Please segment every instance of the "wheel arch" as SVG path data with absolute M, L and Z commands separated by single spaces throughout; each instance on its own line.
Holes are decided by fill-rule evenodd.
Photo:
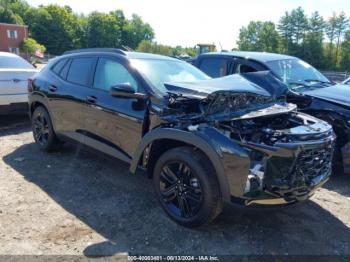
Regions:
M 130 172 L 135 173 L 140 161 L 142 161 L 144 153 L 148 155 L 148 159 L 150 166 L 147 166 L 147 169 L 153 170 L 156 161 L 161 154 L 172 148 L 180 146 L 191 146 L 199 149 L 210 161 L 216 173 L 221 193 L 223 200 L 229 201 L 230 197 L 230 192 L 227 179 L 220 158 L 220 154 L 215 149 L 215 148 L 202 138 L 190 132 L 175 129 L 165 128 L 158 128 L 146 134 L 138 146 L 136 150 L 130 166 Z

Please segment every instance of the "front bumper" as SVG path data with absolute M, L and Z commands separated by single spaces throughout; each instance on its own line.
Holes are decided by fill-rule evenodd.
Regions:
M 316 189 L 322 186 L 329 178 L 332 172 L 332 163 L 333 147 L 336 136 L 332 133 L 327 137 L 318 141 L 314 141 L 291 143 L 280 143 L 271 148 L 258 149 L 259 145 L 255 145 L 254 149 L 263 153 L 262 166 L 263 173 L 258 176 L 252 174 L 248 175 L 247 182 L 250 187 L 246 188 L 241 200 L 244 205 L 258 204 L 261 205 L 272 205 L 293 203 L 307 200 L 312 196 Z

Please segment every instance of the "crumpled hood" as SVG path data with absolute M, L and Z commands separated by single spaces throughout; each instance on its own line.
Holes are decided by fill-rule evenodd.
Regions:
M 239 75 L 232 75 L 224 77 L 212 79 L 193 82 L 183 82 L 165 83 L 168 92 L 185 97 L 203 99 L 211 95 L 218 93 L 225 93 L 229 92 L 240 93 L 249 93 L 267 97 L 279 98 L 285 94 L 289 88 L 267 71 L 260 72 L 250 73 Z
M 314 90 L 308 91 L 303 92 L 303 94 L 309 95 L 309 96 L 318 98 L 342 105 L 349 106 L 350 108 L 350 86 L 346 85 L 339 84 L 337 85 L 320 88 Z
M 288 87 L 275 77 L 269 72 L 258 72 L 239 75 L 232 75 L 220 78 L 193 82 L 167 83 L 165 85 L 171 95 L 175 95 L 174 100 L 168 100 L 175 104 L 179 97 L 183 97 L 191 99 L 198 100 L 201 105 L 201 111 L 208 120 L 220 119 L 253 118 L 266 115 L 281 114 L 295 110 L 296 106 L 285 102 L 285 97 Z

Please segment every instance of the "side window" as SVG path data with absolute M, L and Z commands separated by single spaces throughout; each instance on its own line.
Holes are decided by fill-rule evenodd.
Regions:
M 104 58 L 100 58 L 97 65 L 95 75 L 94 84 L 94 88 L 109 91 L 112 86 L 119 84 L 126 83 L 130 83 L 134 87 L 135 91 L 139 89 L 136 81 L 126 68 L 121 64 L 116 61 L 109 59 Z
M 199 68 L 208 75 L 214 78 L 216 78 L 224 75 L 225 74 L 224 69 L 225 59 L 215 58 L 206 58 L 208 59 L 203 59 L 200 64 Z
M 61 71 L 59 75 L 61 78 L 66 80 L 68 72 L 70 65 L 70 59 L 65 65 Z
M 67 81 L 77 84 L 85 86 L 87 86 L 89 82 L 90 72 L 95 60 L 94 58 L 87 58 L 83 57 L 81 58 L 74 58 L 71 63 L 67 77 Z
M 67 59 L 63 59 L 59 61 L 53 66 L 52 71 L 57 75 L 59 75 L 62 69 L 65 65 L 67 61 Z
M 236 74 L 241 74 L 246 73 L 257 72 L 257 70 L 251 66 L 244 64 L 237 64 L 235 71 Z

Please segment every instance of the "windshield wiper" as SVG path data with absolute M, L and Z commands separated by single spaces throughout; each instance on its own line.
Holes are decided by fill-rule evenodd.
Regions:
M 298 89 L 302 87 L 309 87 L 309 86 L 303 83 L 299 82 L 288 82 L 288 85 L 294 85 L 289 87 L 293 90 L 294 90 Z
M 328 84 L 333 84 L 329 81 L 324 81 L 317 79 L 306 79 L 303 81 L 308 82 L 314 82 Z

